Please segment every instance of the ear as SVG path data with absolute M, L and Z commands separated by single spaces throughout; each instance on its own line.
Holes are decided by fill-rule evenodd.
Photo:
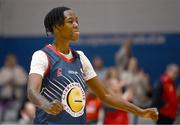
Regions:
M 61 26 L 57 24 L 53 27 L 54 32 L 58 32 L 62 30 L 62 26 Z

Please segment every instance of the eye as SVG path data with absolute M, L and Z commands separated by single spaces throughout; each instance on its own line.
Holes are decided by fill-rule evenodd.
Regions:
M 79 24 L 78 20 L 76 20 L 76 23 Z
M 72 24 L 74 22 L 72 20 L 68 20 L 67 22 Z
M 78 18 L 75 19 L 75 20 L 78 25 Z

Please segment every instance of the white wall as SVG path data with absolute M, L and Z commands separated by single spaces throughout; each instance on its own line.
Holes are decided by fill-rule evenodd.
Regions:
M 4 10 L 3 7 L 3 2 L 4 1 L 0 0 L 0 36 L 2 33 L 3 29 L 2 25 L 3 27 L 3 16 L 4 18 L 3 13 L 4 13 L 3 10 Z
M 37 35 L 42 35 L 46 33 L 43 26 L 43 20 L 45 15 L 51 8 L 64 5 L 69 7 L 76 11 L 76 12 L 79 17 L 80 27 L 81 33 L 107 33 L 114 32 L 112 33 L 121 32 L 175 32 L 180 31 L 180 0 L 0 0 L 0 34 L 8 36 Z

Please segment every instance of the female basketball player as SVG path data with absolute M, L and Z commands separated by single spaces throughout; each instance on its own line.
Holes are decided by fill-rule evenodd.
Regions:
M 154 108 L 142 109 L 120 98 L 116 98 L 116 95 L 111 95 L 106 89 L 103 85 L 102 81 L 98 77 L 95 72 L 90 62 L 87 58 L 82 51 L 76 51 L 69 47 L 71 41 L 77 41 L 79 37 L 78 20 L 77 16 L 72 9 L 65 7 L 58 7 L 51 10 L 46 16 L 44 20 L 44 24 L 47 32 L 51 32 L 54 37 L 53 43 L 46 46 L 40 50 L 36 51 L 32 56 L 31 67 L 29 75 L 28 88 L 28 97 L 37 107 L 35 121 L 35 123 L 42 124 L 83 124 L 86 122 L 85 115 L 85 91 L 87 90 L 87 86 L 94 91 L 99 98 L 107 104 L 114 108 L 133 113 L 136 115 L 157 120 L 158 116 L 158 111 Z

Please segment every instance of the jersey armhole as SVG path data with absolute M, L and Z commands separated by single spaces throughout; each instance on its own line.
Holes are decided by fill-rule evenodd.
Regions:
M 47 53 L 43 51 L 46 55 L 48 62 L 48 66 L 45 72 L 44 71 L 44 76 L 47 76 L 50 70 L 50 59 Z

